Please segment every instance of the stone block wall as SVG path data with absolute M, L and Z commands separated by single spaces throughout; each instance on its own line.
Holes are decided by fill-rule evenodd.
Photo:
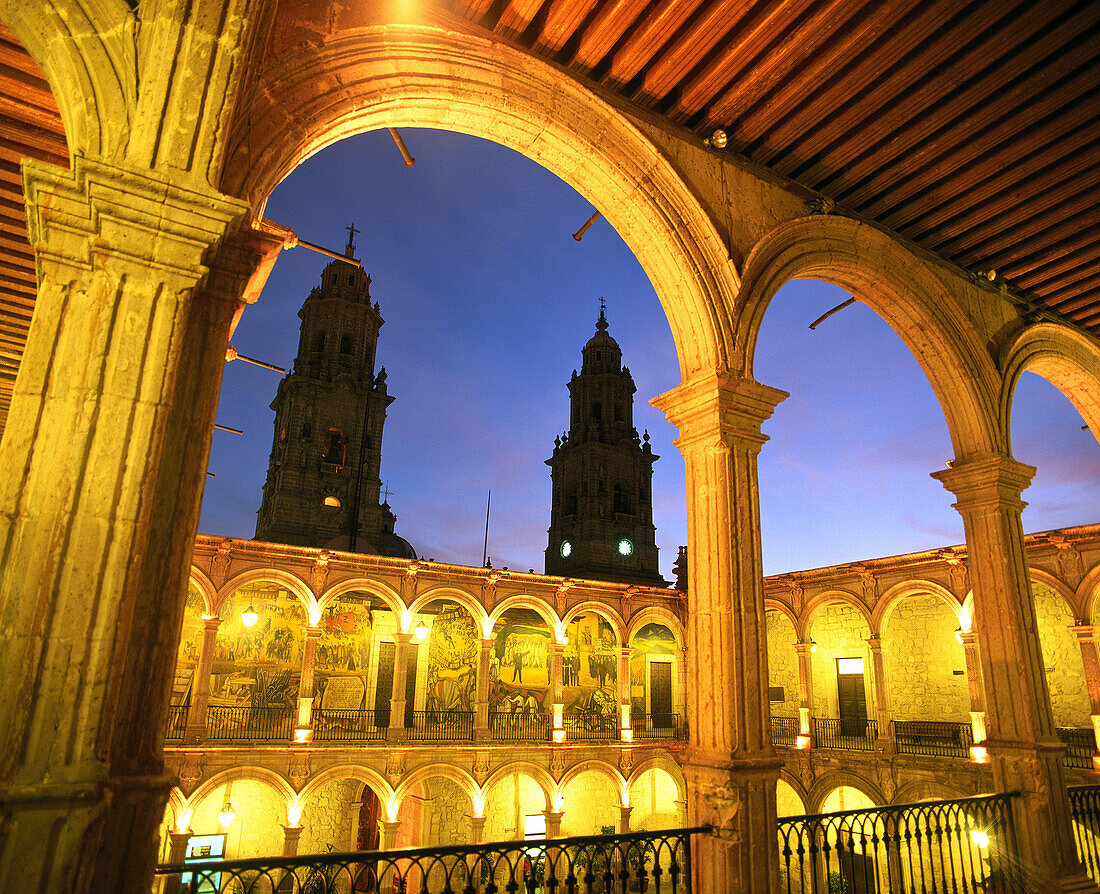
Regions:
M 520 773 L 501 778 L 486 793 L 484 841 L 500 841 L 519 840 L 524 837 L 523 828 L 524 816 L 542 813 L 546 808 L 546 799 L 542 789 L 530 776 Z
M 356 850 L 360 804 L 359 797 L 363 784 L 351 779 L 329 781 L 305 801 L 301 818 L 302 831 L 299 841 L 299 853 L 325 853 L 330 847 L 333 852 Z
M 1089 728 L 1091 711 L 1080 646 L 1070 628 L 1075 623 L 1072 614 L 1062 597 L 1049 587 L 1033 581 L 1032 585 L 1039 633 L 1055 725 L 1062 727 Z
M 881 636 L 885 653 L 890 710 L 894 720 L 968 721 L 970 708 L 969 689 L 963 646 L 954 637 L 959 624 L 957 615 L 938 598 L 926 594 L 909 596 L 896 604 L 887 620 Z
M 228 794 L 236 814 L 226 833 L 226 859 L 257 857 L 283 853 L 284 843 L 283 825 L 286 821 L 286 806 L 283 796 L 268 785 L 250 780 L 234 781 Z M 196 835 L 215 834 L 222 832 L 218 817 L 226 798 L 226 786 L 220 786 L 195 806 L 190 826 Z
M 793 625 L 787 617 L 778 611 L 767 611 L 766 616 L 766 625 L 769 672 L 769 687 L 783 687 L 784 700 L 780 701 L 771 701 L 771 715 L 794 717 L 798 715 L 799 699 L 799 687 L 798 660 L 795 645 L 797 638 Z
M 874 717 L 874 699 L 872 681 L 872 667 L 867 640 L 870 634 L 865 618 L 854 608 L 844 603 L 831 603 L 821 608 L 814 617 L 810 629 L 810 636 L 818 644 L 812 660 L 813 715 L 823 718 L 836 718 L 839 714 L 836 659 L 863 657 L 865 688 L 868 718 Z
M 643 774 L 631 784 L 630 794 L 632 807 L 631 828 L 635 831 L 646 831 L 682 827 L 686 820 L 683 802 L 678 801 L 679 794 L 675 780 L 663 769 L 650 769 Z
M 619 806 L 622 799 L 617 787 L 607 775 L 597 772 L 583 772 L 568 783 L 563 790 L 564 804 L 564 813 L 561 832 L 566 836 L 593 835 L 601 834 L 603 827 L 610 827 L 617 831 L 620 820 Z
M 428 779 L 423 786 L 424 794 L 422 820 L 422 847 L 459 845 L 470 843 L 468 816 L 472 813 L 469 797 L 455 782 L 443 777 Z

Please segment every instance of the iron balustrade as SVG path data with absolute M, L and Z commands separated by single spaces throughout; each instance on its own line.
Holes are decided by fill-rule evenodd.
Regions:
M 1019 867 L 1010 800 L 1014 795 L 998 794 L 953 800 L 927 802 L 779 819 L 780 891 L 789 894 L 851 894 L 867 892 L 952 892 L 956 894 L 1004 894 L 1043 889 L 1038 880 L 1024 878 Z
M 634 740 L 673 740 L 682 738 L 682 731 L 679 714 L 632 714 L 631 719 Z
M 290 740 L 292 734 L 294 717 L 290 709 L 282 707 L 222 706 L 208 706 L 206 720 L 206 740 L 211 741 L 257 741 Z
M 857 719 L 813 718 L 814 743 L 815 747 L 825 749 L 841 749 L 865 751 L 872 751 L 878 737 L 877 720 Z
M 185 732 L 189 710 L 189 705 L 173 705 L 169 707 L 165 739 L 168 741 L 182 741 Z
M 896 721 L 892 723 L 896 749 L 899 754 L 909 754 L 969 758 L 973 737 L 972 724 L 963 722 L 921 721 Z
M 580 894 L 643 891 L 653 894 L 688 894 L 691 890 L 691 835 L 710 832 L 709 826 L 660 831 L 401 850 L 262 858 L 157 866 L 155 876 L 166 879 L 165 891 L 187 890 L 207 894 L 272 894 L 277 891 L 292 894 L 348 894 L 352 892 L 406 892 L 420 894 L 457 894 L 470 891 Z
M 1093 882 L 1100 884 L 1100 785 L 1068 786 L 1068 793 L 1077 855 Z
M 500 741 L 529 741 L 546 742 L 550 741 L 552 724 L 550 715 L 545 713 L 516 711 L 517 712 L 497 711 L 489 714 L 489 727 L 492 739 Z
M 800 722 L 798 717 L 780 716 L 771 716 L 770 721 L 771 740 L 773 745 L 794 747 L 797 743 L 797 739 L 800 729 Z
M 475 716 L 474 712 L 456 711 L 407 711 L 407 736 L 408 740 L 427 741 L 473 741 L 474 720 Z
M 386 739 L 389 716 L 385 717 L 386 725 L 378 726 L 374 710 L 348 710 L 319 708 L 312 712 L 313 741 L 377 741 Z
M 618 716 L 591 711 L 566 714 L 563 719 L 563 724 L 566 734 L 566 740 L 593 740 L 598 741 L 617 740 L 621 737 Z
M 1069 767 L 1092 770 L 1093 768 L 1092 757 L 1097 753 L 1095 732 L 1091 729 L 1069 728 L 1057 728 L 1057 734 L 1067 747 L 1063 757 L 1063 763 Z

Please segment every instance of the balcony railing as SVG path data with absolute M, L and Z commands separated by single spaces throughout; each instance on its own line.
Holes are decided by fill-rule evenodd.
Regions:
M 969 757 L 973 738 L 971 723 L 931 721 L 915 721 L 907 720 L 892 722 L 895 745 L 898 753 L 947 757 Z
M 266 741 L 279 740 L 288 741 L 291 737 L 293 726 L 293 715 L 290 709 L 279 707 L 262 707 L 208 706 L 206 718 L 206 740 L 211 741 Z
M 632 714 L 631 719 L 634 740 L 670 740 L 682 738 L 683 731 L 678 714 Z
M 374 710 L 342 710 L 321 708 L 312 711 L 313 741 L 377 741 L 386 739 L 389 716 L 385 716 L 386 725 L 378 726 Z
M 1093 770 L 1092 757 L 1097 753 L 1095 732 L 1091 729 L 1069 728 L 1057 728 L 1058 737 L 1068 746 L 1063 756 L 1063 763 L 1067 766 L 1075 768 Z
M 651 894 L 688 894 L 691 890 L 691 835 L 711 831 L 709 826 L 635 833 L 374 852 L 305 855 L 157 866 L 155 876 L 168 880 L 166 887 L 176 890 L 270 894 L 275 891 L 333 894 L 340 892 L 468 892 L 475 891 L 542 892 L 574 892 L 647 891 Z
M 878 737 L 877 720 L 857 719 L 813 718 L 814 744 L 817 748 L 871 751 Z
M 411 722 L 406 723 L 407 739 L 418 741 L 473 741 L 475 712 L 453 711 L 439 712 L 435 711 L 412 711 Z
M 835 892 L 955 892 L 1003 894 L 1043 889 L 1028 886 L 1029 880 L 1020 877 L 1009 795 L 997 794 L 956 800 L 927 802 L 787 818 L 779 820 L 780 891 L 790 894 L 831 894 Z
M 567 740 L 580 740 L 599 741 L 616 740 L 620 738 L 620 730 L 617 716 L 601 714 L 597 712 L 581 713 L 567 714 L 563 717 Z
M 552 724 L 550 715 L 542 713 L 504 712 L 494 712 L 489 714 L 489 726 L 491 737 L 498 741 L 526 741 L 549 742 Z
M 800 728 L 799 717 L 773 716 L 770 718 L 771 730 L 771 738 L 773 745 L 786 746 L 792 747 L 796 746 Z
M 1094 883 L 1100 884 L 1100 785 L 1070 786 L 1068 791 L 1077 855 Z
M 166 732 L 165 737 L 166 741 L 182 741 L 184 737 L 189 709 L 188 705 L 173 705 L 169 707 Z

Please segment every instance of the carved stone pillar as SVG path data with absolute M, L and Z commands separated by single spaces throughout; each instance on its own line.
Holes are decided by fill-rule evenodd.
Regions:
M 980 652 L 977 634 L 973 631 L 960 631 L 959 636 L 962 641 L 969 692 L 972 733 L 975 746 L 980 746 L 983 751 L 977 752 L 972 749 L 972 756 L 984 755 L 984 743 L 987 737 L 987 728 L 983 685 L 982 681 Z
M 303 830 L 303 826 L 294 826 L 284 825 L 282 827 L 284 834 L 283 856 L 289 857 L 297 855 L 300 836 Z
M 563 668 L 565 644 L 553 641 L 550 646 L 551 654 L 551 678 L 550 682 L 551 692 L 552 719 L 554 734 L 554 741 L 564 741 L 563 724 Z
M 306 626 L 298 699 L 298 714 L 294 740 L 301 743 L 312 740 L 312 709 L 314 698 L 315 656 L 321 632 L 321 628 L 314 626 Z
M 630 668 L 631 650 L 629 646 L 622 646 L 619 651 L 618 682 L 620 713 L 620 728 L 622 741 L 630 742 L 633 738 L 631 711 L 630 680 Z
M 193 834 L 191 829 L 183 832 L 169 831 L 169 850 L 166 860 L 167 865 L 179 865 L 183 863 L 186 857 L 188 843 Z M 179 894 L 182 881 L 182 874 L 165 877 L 161 894 Z
M 486 818 L 482 816 L 467 816 L 467 820 L 469 828 L 469 844 L 480 844 L 483 837 Z
M 699 841 L 699 855 L 693 858 L 696 890 L 707 892 L 739 891 L 748 894 L 769 894 L 779 886 L 775 789 L 781 764 L 771 744 L 768 693 L 768 669 L 757 479 L 757 455 L 766 438 L 759 428 L 786 394 L 748 379 L 714 373 L 701 375 L 652 401 L 681 432 L 677 441 L 686 465 L 689 577 L 691 584 L 691 609 L 688 622 L 688 660 L 687 709 L 690 737 L 685 757 L 690 824 L 713 824 L 716 833 Z
M 894 743 L 892 733 L 889 688 L 883 644 L 880 637 L 872 636 L 867 640 L 872 660 L 872 685 L 875 696 L 876 718 L 878 726 L 876 748 L 884 752 L 894 752 Z
M 204 631 L 195 672 L 193 695 L 185 729 L 184 741 L 188 744 L 196 744 L 205 740 L 206 719 L 210 690 L 210 681 L 215 651 L 217 631 L 222 621 L 220 617 L 204 618 Z
M 980 656 L 987 711 L 988 735 L 986 740 L 996 791 L 1021 793 L 1012 801 L 1021 867 L 1029 878 L 1042 881 L 1043 890 L 1094 890 L 1076 856 L 1062 758 L 1065 747 L 1055 733 L 1026 558 L 1020 514 L 1025 505 L 1019 497 L 1036 470 L 1002 455 L 953 462 L 947 470 L 932 475 L 958 498 L 954 506 L 963 516 L 974 601 L 975 628 L 981 643 Z
M 618 834 L 625 834 L 631 832 L 630 819 L 633 807 L 631 806 L 619 806 L 619 823 Z
M 395 652 L 391 702 L 390 727 L 388 735 L 388 741 L 403 741 L 407 736 L 405 725 L 407 680 L 409 647 L 413 634 L 397 632 L 395 636 Z
M 1098 750 L 1100 752 L 1100 658 L 1097 651 L 1095 627 L 1088 625 L 1078 625 L 1071 628 L 1076 637 L 1082 652 L 1083 663 L 1091 709 L 1091 717 Z M 1093 756 L 1094 769 L 1100 770 L 1100 754 Z
M 268 249 L 277 252 L 283 242 L 243 228 L 248 206 L 201 185 L 203 180 L 120 168 L 77 153 L 70 172 L 27 160 L 23 166 L 29 236 L 36 253 L 38 295 L 0 449 L 0 542 L 4 544 L 0 580 L 0 661 L 9 698 L 0 699 L 0 798 L 5 816 L 0 862 L 0 890 L 147 891 L 156 857 L 155 835 L 173 779 L 163 771 L 162 741 L 210 443 L 230 326 Z
M 544 810 L 543 813 L 545 819 L 546 839 L 561 838 L 561 827 L 564 811 L 558 810 Z
M 812 674 L 812 655 L 813 643 L 806 641 L 800 641 L 795 644 L 798 663 L 799 685 L 799 733 L 797 745 L 802 749 L 812 748 L 812 723 L 813 701 Z
M 491 638 L 482 638 L 480 644 L 476 689 L 477 695 L 475 727 L 475 738 L 483 740 L 490 738 L 489 721 L 489 704 L 491 651 L 495 641 Z

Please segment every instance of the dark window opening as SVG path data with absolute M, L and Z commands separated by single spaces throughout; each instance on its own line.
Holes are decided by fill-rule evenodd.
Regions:
M 352 354 L 352 338 L 350 334 L 344 334 L 341 338 L 339 352 L 342 354 Z
M 319 352 L 323 351 L 325 343 L 325 335 L 322 331 L 315 335 L 313 342 L 313 352 Z
M 591 409 L 591 418 L 598 421 L 602 419 L 602 405 L 598 402 L 593 402 Z
M 322 459 L 325 462 L 340 465 L 344 463 L 346 448 L 345 437 L 342 432 L 337 429 L 333 428 L 326 433 L 325 449 Z

